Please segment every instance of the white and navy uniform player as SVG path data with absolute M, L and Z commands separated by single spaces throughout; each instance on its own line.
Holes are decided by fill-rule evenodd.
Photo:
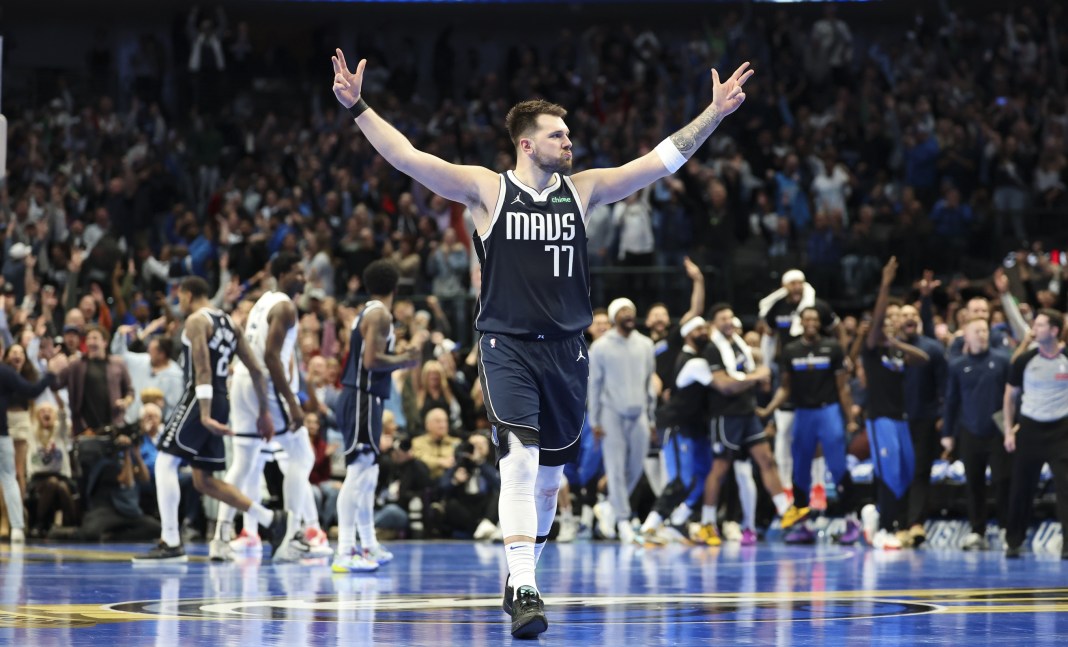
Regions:
M 742 85 L 752 73 L 743 65 L 722 84 L 714 71 L 713 100 L 702 114 L 651 151 L 623 166 L 588 170 L 570 176 L 573 155 L 563 107 L 541 100 L 524 101 L 511 108 L 505 122 L 516 151 L 516 168 L 502 175 L 480 166 L 452 164 L 421 151 L 366 104 L 361 94 L 366 60 L 351 71 L 340 48 L 333 58 L 333 91 L 377 152 L 389 163 L 435 193 L 469 208 L 475 229 L 475 246 L 483 274 L 477 319 L 481 380 L 498 450 L 501 478 L 500 519 L 512 587 L 506 584 L 504 610 L 512 615 L 512 637 L 531 638 L 547 630 L 548 623 L 534 574 L 538 555 L 554 519 L 563 466 L 577 451 L 585 403 L 589 356 L 581 333 L 592 322 L 585 230 L 586 214 L 598 206 L 616 203 L 679 169 L 709 137 L 720 121 L 743 104 Z
M 291 253 L 281 253 L 272 260 L 271 271 L 279 289 L 263 293 L 249 313 L 244 336 L 251 351 L 267 372 L 267 409 L 275 430 L 274 441 L 286 452 L 288 459 L 285 463 L 283 493 L 286 506 L 297 514 L 303 526 L 301 537 L 275 556 L 276 560 L 295 559 L 308 555 L 327 556 L 331 553 L 325 534 L 320 529 L 309 478 L 314 462 L 314 451 L 303 423 L 303 414 L 297 395 L 301 386 L 296 353 L 297 327 L 297 310 L 291 296 L 303 290 L 304 280 L 300 257 Z M 251 498 L 257 495 L 266 455 L 263 450 L 265 443 L 256 431 L 256 421 L 261 413 L 249 369 L 241 363 L 235 367 L 232 388 L 233 460 L 225 478 Z M 224 505 L 219 507 L 215 535 L 209 550 L 212 559 L 223 560 L 232 558 L 233 547 L 229 543 L 232 531 L 233 509 Z M 255 549 L 256 543 L 243 529 L 238 545 Z
M 374 526 L 374 496 L 378 480 L 383 403 L 390 395 L 392 370 L 417 366 L 426 337 L 425 330 L 415 336 L 405 354 L 395 354 L 396 341 L 391 310 L 399 273 L 395 264 L 382 260 L 369 264 L 363 274 L 363 282 L 371 297 L 353 323 L 349 340 L 349 352 L 341 381 L 342 389 L 336 406 L 339 427 L 342 433 L 346 466 L 346 476 L 337 500 L 339 528 L 337 553 L 331 568 L 336 572 L 360 572 L 373 570 L 392 559 L 392 555 L 378 543 Z M 362 550 L 356 551 L 356 531 L 358 531 Z
M 225 449 L 222 437 L 233 433 L 225 424 L 230 412 L 227 384 L 231 362 L 235 355 L 250 369 L 260 403 L 266 399 L 264 376 L 240 331 L 226 313 L 210 308 L 207 283 L 198 276 L 184 279 L 178 291 L 180 309 L 187 317 L 182 338 L 184 346 L 183 364 L 186 378 L 186 391 L 167 423 L 158 443 L 160 452 L 156 465 L 157 498 L 162 527 L 162 538 L 158 546 L 134 562 L 187 561 L 179 536 L 178 510 L 181 494 L 178 483 L 178 470 L 184 460 L 193 467 L 193 482 L 198 491 L 248 513 L 260 525 L 269 527 L 273 547 L 277 551 L 280 545 L 291 540 L 295 529 L 285 512 L 273 513 L 246 496 L 236 487 L 214 478 L 213 473 L 225 467 Z M 260 435 L 268 437 L 274 432 L 270 420 L 261 418 L 255 422 Z

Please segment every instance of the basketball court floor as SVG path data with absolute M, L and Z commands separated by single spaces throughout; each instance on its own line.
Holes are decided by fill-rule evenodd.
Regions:
M 826 545 L 795 547 L 774 543 L 748 548 L 728 545 L 717 548 L 673 546 L 651 549 L 602 543 L 550 544 L 537 570 L 551 624 L 541 643 L 575 647 L 591 645 L 829 645 L 1063 645 L 1068 643 L 1068 561 L 1033 553 L 1009 562 L 998 552 L 974 553 L 926 550 L 891 553 Z M 93 645 L 175 647 L 215 646 L 456 645 L 475 647 L 513 642 L 499 601 L 506 563 L 500 546 L 459 542 L 397 542 L 390 545 L 397 559 L 373 575 L 333 575 L 325 564 L 209 563 L 204 545 L 193 545 L 189 564 L 134 568 L 128 558 L 147 547 L 128 545 L 52 545 L 0 550 L 0 646 Z

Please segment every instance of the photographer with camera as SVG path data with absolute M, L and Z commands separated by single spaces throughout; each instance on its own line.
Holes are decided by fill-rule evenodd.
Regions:
M 485 524 L 485 529 L 495 529 L 498 521 L 498 504 L 500 492 L 500 475 L 488 460 L 490 444 L 486 435 L 475 433 L 459 446 L 456 453 L 456 465 L 444 473 L 438 483 L 440 502 L 433 504 L 441 514 L 440 525 L 444 538 L 470 538 Z
M 77 528 L 52 528 L 47 538 L 86 541 L 110 540 L 115 541 L 147 541 L 159 535 L 161 528 L 159 520 L 145 514 L 140 505 L 141 488 L 151 483 L 151 474 L 139 452 L 140 432 L 137 427 L 119 429 L 109 425 L 99 432 L 80 438 L 76 445 L 77 460 L 85 477 L 83 501 L 86 507 L 81 526 Z

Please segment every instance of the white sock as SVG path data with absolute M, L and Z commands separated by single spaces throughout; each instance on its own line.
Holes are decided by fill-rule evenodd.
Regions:
M 303 521 L 302 517 L 307 508 L 305 497 L 313 499 L 309 478 L 311 470 L 314 465 L 314 453 L 311 447 L 306 428 L 301 429 L 279 436 L 279 441 L 288 456 L 284 471 L 283 492 L 285 507 Z
M 374 496 L 379 474 L 379 466 L 375 464 L 362 471 L 359 487 L 359 504 L 356 511 L 356 526 L 358 530 L 362 548 L 369 551 L 375 551 L 379 545 L 374 524 Z
M 734 464 L 736 480 L 739 490 L 739 496 L 743 515 L 742 527 L 752 530 L 755 528 L 755 521 L 757 498 L 757 489 L 753 474 L 752 464 L 748 461 L 736 461 Z
M 701 525 L 710 524 L 715 524 L 717 520 L 717 510 L 716 506 L 706 505 L 702 505 Z
M 529 586 L 537 590 L 535 578 L 535 557 L 534 542 L 514 542 L 505 546 L 506 557 L 509 569 L 509 582 L 513 589 L 513 600 L 518 591 L 521 586 Z
M 255 441 L 251 442 L 243 438 L 235 438 L 232 444 L 232 462 L 224 477 L 224 481 L 235 486 L 253 501 L 259 500 L 258 492 L 248 492 L 248 484 L 250 480 L 250 474 L 259 464 L 259 454 L 262 441 Z M 216 529 L 214 539 L 227 541 L 232 538 L 232 523 L 236 512 L 234 508 L 220 500 L 218 504 Z M 251 533 L 254 529 L 249 523 L 250 519 L 245 519 L 245 526 Z M 255 473 L 255 485 L 258 486 L 258 473 Z
M 181 459 L 171 454 L 164 452 L 159 452 L 155 466 L 155 470 L 157 494 L 157 503 L 161 519 L 162 530 L 161 535 L 162 540 L 169 546 L 177 546 L 181 544 L 179 517 L 179 508 L 181 496 L 178 475 Z
M 365 462 L 367 455 L 360 455 L 355 462 L 347 466 L 346 475 L 337 500 L 338 528 L 338 542 L 337 555 L 347 557 L 352 554 L 355 548 L 356 534 L 357 510 L 360 504 L 360 484 L 362 473 L 368 466 Z
M 783 516 L 790 506 L 789 498 L 784 491 L 772 496 L 772 497 L 778 516 Z
M 274 513 L 258 502 L 253 501 L 247 513 L 258 525 L 266 527 L 270 526 L 274 518 Z M 254 530 L 250 528 L 250 533 Z

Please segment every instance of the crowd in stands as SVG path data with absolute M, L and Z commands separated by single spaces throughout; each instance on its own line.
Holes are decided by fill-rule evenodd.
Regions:
M 229 23 L 221 12 L 188 15 L 188 35 L 165 45 L 148 35 L 136 46 L 127 88 L 103 94 L 66 76 L 39 105 L 4 94 L 9 123 L 7 174 L 0 189 L 3 360 L 30 383 L 56 367 L 56 386 L 7 410 L 19 490 L 28 511 L 26 533 L 36 537 L 150 540 L 159 535 L 152 481 L 156 437 L 183 392 L 176 286 L 183 275 L 200 275 L 217 289 L 213 302 L 240 323 L 271 280 L 266 265 L 281 250 L 302 255 L 308 286 L 298 303 L 301 398 L 318 459 L 311 476 L 326 528 L 343 474 L 334 407 L 351 325 L 366 298 L 360 276 L 370 261 L 393 258 L 402 276 L 394 312 L 398 339 L 430 330 L 420 367 L 395 372 L 385 427 L 377 519 L 379 529 L 411 537 L 495 537 L 498 480 L 478 375 L 472 315 L 480 277 L 464 211 L 385 164 L 320 82 L 309 96 L 263 97 L 252 81 L 266 56 L 248 22 Z M 560 32 L 553 43 L 516 45 L 499 61 L 441 31 L 432 70 L 361 41 L 369 65 L 364 90 L 367 101 L 422 149 L 449 160 L 503 171 L 515 164 L 503 117 L 511 103 L 540 94 L 566 107 L 577 169 L 620 164 L 646 151 L 693 116 L 708 101 L 710 67 L 729 69 L 748 59 L 756 70 L 745 105 L 684 168 L 641 193 L 588 215 L 595 309 L 622 295 L 640 305 L 639 323 L 658 326 L 658 283 L 641 272 L 649 266 L 669 267 L 668 283 L 686 283 L 683 258 L 690 256 L 707 274 L 709 300 L 731 299 L 746 329 L 763 332 L 742 250 L 761 259 L 753 290 L 770 292 L 788 268 L 802 268 L 819 297 L 839 306 L 844 341 L 862 337 L 886 258 L 895 254 L 901 266 L 894 289 L 940 347 L 952 349 L 976 297 L 1017 305 L 1023 324 L 1013 327 L 1002 304 L 989 307 L 990 324 L 1009 351 L 1029 342 L 1024 332 L 1040 307 L 1066 311 L 1066 238 L 1054 235 L 1067 202 L 1068 106 L 1064 84 L 1068 37 L 1050 16 L 1031 5 L 991 13 L 934 3 L 896 30 L 845 18 L 832 7 L 812 21 L 791 10 L 728 9 L 702 29 L 647 30 L 624 24 Z M 191 532 L 205 533 L 206 516 L 191 484 L 186 484 L 182 512 Z M 620 281 L 602 268 L 631 268 L 637 280 Z M 855 401 L 862 414 L 865 385 L 853 374 Z M 595 319 L 591 339 L 610 327 L 602 311 Z M 276 500 L 282 490 L 268 468 L 267 489 Z M 100 71 L 112 88 L 118 66 Z

